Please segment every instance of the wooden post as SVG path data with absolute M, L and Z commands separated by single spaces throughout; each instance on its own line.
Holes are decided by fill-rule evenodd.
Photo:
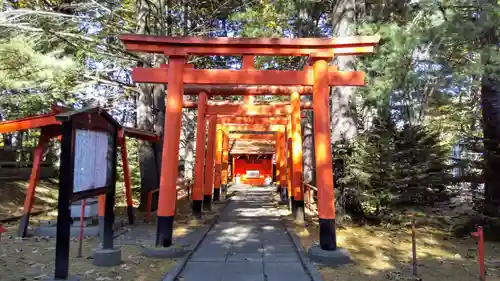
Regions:
M 118 134 L 118 130 L 119 129 L 115 128 L 115 132 L 112 136 L 113 140 L 112 152 L 110 161 L 112 166 L 111 169 L 111 174 L 107 183 L 107 185 L 111 187 L 108 191 L 105 196 L 105 203 L 104 224 L 104 228 L 102 238 L 103 243 L 102 248 L 105 249 L 114 249 L 114 237 L 113 232 L 114 218 L 115 198 L 116 190 L 117 168 L 117 160 Z
M 231 181 L 232 179 L 233 184 L 236 184 L 235 177 L 235 158 L 233 154 L 232 157 L 232 161 L 231 172 L 232 176 Z
M 39 138 L 37 147 L 35 149 L 33 155 L 33 165 L 27 192 L 24 203 L 23 210 L 23 214 L 21 218 L 18 232 L 18 236 L 23 237 L 27 237 L 27 229 L 29 222 L 29 218 L 32 207 L 34 202 L 37 182 L 39 181 L 40 168 L 42 161 L 44 148 L 48 140 L 44 133 L 42 128 L 42 132 Z
M 221 192 L 224 198 L 225 198 L 227 191 L 228 178 L 228 174 L 229 148 L 229 131 L 226 126 L 225 128 L 224 126 L 223 133 L 222 155 L 222 161 L 221 182 Z
M 196 136 L 196 150 L 194 183 L 194 187 L 192 193 L 192 212 L 194 217 L 201 218 L 202 213 L 203 191 L 204 168 L 205 160 L 205 147 L 206 125 L 205 114 L 207 99 L 207 95 L 205 92 L 201 92 L 199 96 L 198 106 L 198 110 Z
M 74 142 L 73 125 L 71 121 L 62 123 L 61 130 L 62 138 L 61 145 L 60 168 L 59 179 L 57 229 L 56 243 L 55 278 L 65 280 L 68 278 L 69 270 L 70 236 L 70 202 L 73 192 L 74 168 Z
M 478 249 L 478 253 L 479 273 L 479 280 L 482 281 L 486 281 L 485 257 L 484 244 L 484 234 L 483 227 L 481 226 L 477 226 L 477 231 L 471 234 L 478 239 L 478 246 L 477 244 Z
M 165 137 L 163 141 L 162 160 L 160 180 L 160 184 L 157 225 L 156 246 L 169 247 L 172 243 L 173 227 L 176 202 L 176 185 L 178 174 L 179 150 L 182 116 L 183 84 L 182 78 L 186 61 L 186 56 L 171 56 L 169 58 L 168 91 L 166 105 L 164 133 Z
M 84 234 L 85 221 L 84 223 L 85 215 L 86 201 L 84 198 L 81 202 L 80 222 L 80 226 L 79 235 L 78 240 L 79 238 L 78 251 L 77 256 L 78 258 L 82 257 L 82 246 Z
M 214 190 L 213 201 L 220 201 L 220 192 L 221 182 L 222 176 L 221 178 L 222 164 L 222 158 L 223 138 L 224 134 L 222 126 L 218 124 L 217 126 L 215 148 L 215 171 Z
M 417 271 L 418 265 L 417 259 L 416 240 L 416 235 L 415 222 L 415 218 L 412 218 L 411 226 L 412 238 L 412 262 L 413 272 L 413 276 L 417 276 L 418 274 L 418 269 Z
M 295 208 L 294 207 L 294 200 L 292 191 L 293 173 L 292 147 L 292 131 L 291 118 L 288 118 L 286 128 L 286 141 L 287 163 L 287 198 L 289 201 L 289 207 L 292 211 L 293 215 L 295 215 L 294 212 Z
M 248 70 L 255 69 L 254 66 L 254 64 L 255 56 L 251 55 L 244 55 L 242 58 L 242 69 L 244 70 Z M 254 103 L 254 96 L 252 95 L 248 95 L 244 96 L 244 104 L 246 105 L 250 105 Z
M 322 58 L 318 58 L 313 61 L 314 84 L 313 89 L 314 135 L 316 179 L 316 183 L 318 191 L 318 206 L 320 238 L 320 247 L 324 250 L 336 250 L 335 202 L 334 197 L 333 172 L 330 132 L 329 92 L 328 79 L 328 63 L 326 59 Z
M 292 192 L 294 200 L 293 206 L 295 210 L 291 211 L 295 214 L 295 222 L 304 222 L 304 193 L 302 187 L 303 176 L 302 151 L 301 117 L 300 106 L 300 97 L 297 91 L 291 94 L 291 107 L 292 111 L 291 115 L 292 135 L 292 157 L 293 167 L 292 188 Z
M 212 199 L 212 195 L 214 183 L 214 167 L 215 147 L 216 129 L 217 129 L 216 125 L 217 121 L 216 116 L 210 116 L 208 123 L 208 135 L 207 150 L 206 159 L 205 181 L 203 203 L 203 209 L 207 210 L 211 210 Z
M 120 133 L 121 149 L 121 154 L 122 162 L 124 177 L 125 190 L 127 206 L 127 213 L 130 226 L 135 223 L 134 211 L 133 206 L 132 193 L 131 180 L 128 162 L 128 154 L 126 146 L 126 140 L 122 130 Z
M 281 197 L 281 201 L 282 203 L 286 202 L 287 198 L 287 163 L 287 153 L 285 135 L 285 131 L 284 129 L 277 132 L 280 137 L 280 147 L 281 147 L 280 151 L 281 155 L 280 160 L 280 171 L 281 169 L 280 176 L 281 176 L 280 181 L 280 185 L 282 190 Z
M 98 196 L 98 220 L 99 236 L 102 242 L 104 230 L 104 225 L 105 209 L 106 199 L 106 195 L 103 194 Z

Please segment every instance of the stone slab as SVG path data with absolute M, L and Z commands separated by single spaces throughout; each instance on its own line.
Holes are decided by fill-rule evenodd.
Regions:
M 181 257 L 187 252 L 187 248 L 180 245 L 173 245 L 169 247 L 164 247 L 144 246 L 140 246 L 140 251 L 142 256 L 153 258 L 177 258 Z
M 283 246 L 285 246 L 292 245 L 288 237 L 284 236 L 277 236 L 273 237 L 269 236 L 267 237 L 261 237 L 262 240 L 264 245 Z
M 287 215 L 273 203 L 274 191 L 272 187 L 253 187 L 237 185 L 233 187 L 237 193 L 229 199 L 225 209 L 221 214 L 217 223 L 208 233 L 202 242 L 190 256 L 182 272 L 178 275 L 178 280 L 189 281 L 213 281 L 279 281 L 283 280 L 312 281 L 302 263 L 299 254 L 283 224 L 281 216 Z
M 221 281 L 265 281 L 263 269 L 263 264 L 258 262 L 233 262 L 224 266 L 223 273 Z
M 269 263 L 274 263 L 293 262 L 300 262 L 300 260 L 297 253 L 295 252 L 290 252 L 286 253 L 264 253 L 263 260 L 264 258 L 264 262 Z
M 227 257 L 227 262 L 262 262 L 263 260 L 263 258 L 262 253 L 229 253 Z
M 263 251 L 263 245 L 261 244 L 247 244 L 245 245 L 234 245 L 230 248 L 230 252 L 233 253 L 262 253 Z
M 267 281 L 281 281 L 285 280 L 302 281 L 311 281 L 311 279 L 306 273 L 301 263 L 299 262 L 293 262 L 289 263 L 265 263 L 264 268 L 264 272 L 266 276 Z
M 189 281 L 201 281 L 199 280 L 208 281 L 220 281 L 221 277 L 222 277 L 224 264 L 223 262 L 199 262 L 189 261 L 186 265 L 183 271 L 179 276 L 178 280 Z
M 120 264 L 121 262 L 121 250 L 118 248 L 108 249 L 104 249 L 98 248 L 93 250 L 92 259 L 93 257 L 92 264 L 98 266 L 115 266 Z
M 264 248 L 264 253 L 296 253 L 297 250 L 296 250 L 295 246 L 291 245 L 279 245 L 265 244 L 263 250 Z
M 211 252 L 201 252 L 195 251 L 189 260 L 194 261 L 202 262 L 200 261 L 207 262 L 226 262 L 227 252 L 218 252 L 217 251 Z
M 338 248 L 334 251 L 326 251 L 322 249 L 319 245 L 315 245 L 308 249 L 308 257 L 314 262 L 323 264 L 331 266 L 339 266 L 351 263 L 352 260 L 347 250 L 342 248 Z

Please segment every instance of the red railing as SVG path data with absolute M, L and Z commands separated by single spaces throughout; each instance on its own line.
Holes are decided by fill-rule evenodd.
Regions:
M 317 199 L 317 188 L 314 186 L 303 182 L 304 198 L 306 208 L 308 208 L 313 214 L 317 214 L 317 203 L 316 205 Z
M 179 179 L 177 182 L 177 186 L 178 186 L 176 190 L 177 194 L 177 199 L 181 199 L 185 197 L 187 194 L 189 201 L 191 197 L 192 184 L 193 184 L 191 179 Z M 150 222 L 152 210 L 152 204 L 153 194 L 159 192 L 159 188 L 155 188 L 157 189 L 150 190 L 148 193 L 146 212 L 145 218 L 146 222 Z M 185 193 L 180 195 L 179 196 L 179 191 L 185 191 Z

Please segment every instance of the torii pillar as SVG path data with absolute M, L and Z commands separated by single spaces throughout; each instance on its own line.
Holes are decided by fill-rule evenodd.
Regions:
M 292 180 L 292 194 L 293 198 L 292 207 L 292 212 L 295 216 L 295 222 L 304 222 L 304 194 L 302 186 L 303 179 L 302 148 L 301 120 L 300 103 L 300 95 L 296 92 L 291 93 L 291 107 L 292 111 L 290 116 L 292 128 L 292 148 L 291 146 L 293 171 Z
M 215 175 L 214 186 L 213 201 L 220 201 L 220 193 L 222 174 L 222 158 L 223 138 L 224 134 L 223 130 L 222 125 L 218 124 L 216 126 L 215 150 Z
M 287 198 L 289 206 L 293 213 L 294 209 L 293 203 L 294 205 L 294 200 L 292 191 L 293 171 L 292 148 L 292 129 L 291 118 L 288 118 L 286 128 L 286 144 L 287 166 Z
M 158 209 L 157 214 L 157 227 L 156 246 L 170 247 L 172 244 L 173 227 L 177 196 L 176 186 L 178 175 L 178 170 L 179 148 L 182 117 L 182 111 L 183 89 L 184 88 L 183 77 L 187 56 L 169 56 L 169 62 L 168 85 L 168 94 L 166 98 L 166 105 L 164 135 L 169 137 L 164 138 L 162 153 L 162 159 Z
M 279 162 L 280 176 L 279 183 L 281 187 L 281 192 L 280 196 L 282 205 L 287 203 L 287 151 L 286 146 L 285 131 L 284 129 L 280 129 L 277 134 L 279 136 L 280 154 L 280 164 Z
M 203 193 L 204 174 L 205 154 L 205 147 L 206 125 L 205 113 L 207 100 L 207 95 L 205 92 L 201 92 L 199 96 L 198 107 L 196 138 L 196 149 L 195 168 L 194 183 L 192 193 L 192 212 L 195 218 L 201 218 L 202 211 Z
M 216 116 L 210 116 L 208 123 L 208 135 L 207 150 L 206 159 L 205 174 L 204 172 L 205 178 L 204 188 L 203 205 L 203 209 L 208 211 L 211 210 L 212 199 L 212 195 L 214 183 L 214 172 L 215 144 L 216 138 L 217 120 Z
M 328 58 L 313 58 L 313 63 L 314 83 L 313 90 L 314 136 L 316 176 L 316 183 L 318 191 L 318 207 L 320 240 L 320 246 L 322 250 L 333 251 L 337 249 L 336 240 L 335 207 L 334 189 L 332 157 L 330 134 L 329 86 L 328 83 Z
M 224 125 L 223 132 L 222 154 L 222 158 L 221 185 L 221 191 L 223 198 L 225 198 L 227 191 L 228 180 L 229 154 L 229 133 L 228 128 Z
M 282 190 L 280 182 L 281 174 L 281 149 L 280 136 L 279 132 L 277 132 L 275 138 L 276 136 L 275 147 L 275 173 L 276 177 L 277 193 L 280 194 L 281 194 Z

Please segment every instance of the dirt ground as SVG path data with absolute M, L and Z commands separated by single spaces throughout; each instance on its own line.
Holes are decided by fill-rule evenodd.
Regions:
M 4 181 L 0 181 L 0 221 L 18 217 L 22 215 L 24 201 L 28 184 L 28 181 L 16 181 L 10 182 Z M 45 212 L 54 209 L 57 203 L 57 182 L 50 180 L 42 180 L 37 184 L 36 195 L 32 212 L 35 213 Z
M 412 277 L 412 254 L 411 229 L 405 225 L 364 226 L 345 225 L 338 228 L 337 237 L 338 246 L 347 249 L 355 263 L 335 268 L 317 265 L 319 270 L 325 281 L 332 281 L 336 280 L 349 281 L 371 280 L 375 281 L 388 280 L 413 280 L 436 281 L 448 280 L 459 281 L 471 281 L 479 279 L 479 269 L 476 254 L 476 241 L 472 238 L 456 239 L 447 232 L 434 227 L 422 226 L 417 227 L 417 243 L 418 276 Z M 309 219 L 305 225 L 297 225 L 288 220 L 288 225 L 300 237 L 302 245 L 305 249 L 318 242 L 319 232 L 317 220 Z M 500 280 L 500 244 L 488 242 L 485 245 L 486 255 L 487 280 Z
M 120 247 L 122 251 L 122 265 L 111 267 L 97 267 L 92 265 L 92 250 L 98 246 L 100 238 L 86 237 L 83 242 L 83 254 L 82 258 L 77 258 L 78 241 L 76 238 L 72 239 L 70 247 L 70 275 L 78 275 L 82 281 L 131 280 L 137 281 L 160 280 L 177 261 L 173 259 L 154 259 L 141 256 L 140 245 L 132 245 L 124 243 Z M 48 276 L 52 276 L 54 272 L 55 256 L 55 239 L 47 237 L 33 237 L 22 239 L 15 237 L 17 233 L 18 221 L 14 221 L 4 224 L 9 232 L 3 234 L 0 243 L 0 281 L 42 280 Z M 212 212 L 204 214 L 202 221 L 193 220 L 190 214 L 191 210 L 189 201 L 185 198 L 178 201 L 174 228 L 174 237 L 181 237 L 207 224 L 217 213 L 222 204 L 214 204 Z M 16 201 L 12 197 L 6 198 L 0 197 L 0 205 L 6 208 L 0 208 L 0 216 L 11 217 L 21 211 L 24 194 Z M 138 225 L 134 227 L 126 225 L 116 232 L 120 233 L 140 229 L 140 233 L 154 233 L 156 228 L 154 215 L 149 224 L 144 222 L 144 213 L 137 213 Z M 41 215 L 32 217 L 32 225 L 35 225 L 37 220 L 55 219 L 55 212 L 47 212 Z M 37 207 L 42 210 L 49 210 L 53 208 L 42 198 L 37 198 Z M 43 188 L 37 189 L 41 197 L 54 191 L 49 182 L 45 194 Z M 122 211 L 123 207 L 117 207 L 117 220 L 127 221 Z M 7 206 L 6 202 L 14 202 Z M 15 186 L 9 188 L 16 190 Z

